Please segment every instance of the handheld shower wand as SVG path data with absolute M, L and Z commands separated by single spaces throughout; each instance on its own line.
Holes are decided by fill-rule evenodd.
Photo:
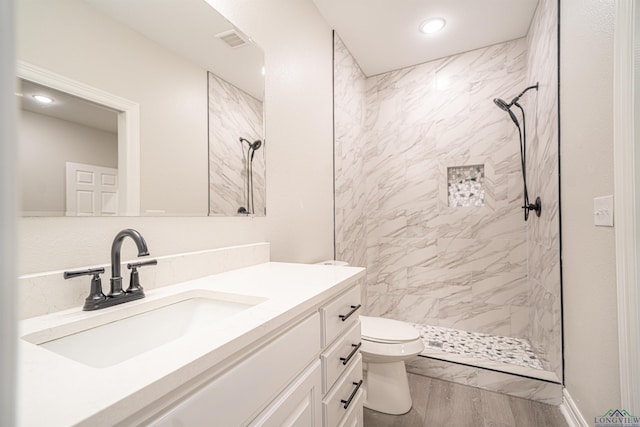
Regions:
M 520 128 L 519 122 L 518 121 L 514 113 L 510 110 L 511 105 L 506 103 L 505 101 L 500 98 L 494 98 L 494 102 L 498 107 L 507 112 L 508 112 L 512 120 L 517 127 Z
M 247 215 L 254 213 L 254 200 L 253 193 L 254 195 L 253 184 L 253 160 L 255 153 L 262 145 L 262 141 L 258 139 L 252 142 L 241 136 L 239 139 L 240 143 L 244 142 L 248 145 L 247 154 L 245 161 L 246 180 L 245 193 L 245 201 L 247 208 L 241 207 L 238 209 L 238 213 Z M 244 150 L 243 152 L 243 158 L 244 156 Z
M 528 190 L 526 176 L 526 121 L 524 109 L 518 102 L 521 97 L 528 91 L 532 89 L 538 90 L 540 84 L 536 83 L 535 85 L 530 86 L 525 89 L 508 103 L 500 98 L 494 98 L 494 102 L 498 107 L 507 112 L 518 129 L 519 135 L 520 145 L 521 167 L 524 187 L 523 191 L 524 201 L 524 206 L 521 207 L 524 209 L 524 218 L 527 222 L 531 210 L 535 211 L 537 216 L 540 217 L 541 213 L 541 201 L 540 196 L 536 198 L 535 203 L 530 203 L 529 200 Z M 511 109 L 512 106 L 516 106 L 520 111 L 522 115 L 522 129 L 515 115 Z

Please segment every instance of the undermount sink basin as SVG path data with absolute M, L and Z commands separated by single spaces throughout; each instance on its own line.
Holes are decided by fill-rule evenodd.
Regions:
M 132 303 L 122 304 L 122 310 L 101 313 L 91 317 L 24 336 L 24 340 L 86 365 L 98 368 L 109 367 L 151 350 L 185 336 L 206 329 L 217 322 L 242 312 L 266 300 L 264 298 L 205 291 L 190 291 L 170 297 L 140 303 L 134 306 L 124 307 Z

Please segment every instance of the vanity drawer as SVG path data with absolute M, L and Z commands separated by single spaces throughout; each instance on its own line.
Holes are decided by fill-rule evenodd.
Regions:
M 357 407 L 358 403 L 357 399 L 362 387 L 363 380 L 362 369 L 362 356 L 358 354 L 350 367 L 340 380 L 326 396 L 322 402 L 325 427 L 336 427 L 342 421 L 349 409 Z
M 323 393 L 327 393 L 343 372 L 351 366 L 359 352 L 359 348 L 361 340 L 361 333 L 360 322 L 356 321 L 354 325 L 343 335 L 337 339 L 335 343 L 321 354 L 321 358 L 323 371 Z
M 332 343 L 337 337 L 345 331 L 359 319 L 359 315 L 361 311 L 361 299 L 360 286 L 358 285 L 338 297 L 320 309 L 323 327 L 323 348 Z
M 364 390 L 360 389 L 354 398 L 353 402 L 350 407 L 347 411 L 344 418 L 338 427 L 363 427 L 364 423 L 363 419 L 364 415 L 363 405 L 364 401 Z

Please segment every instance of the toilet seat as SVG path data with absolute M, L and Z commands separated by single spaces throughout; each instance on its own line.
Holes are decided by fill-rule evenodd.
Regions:
M 361 333 L 362 339 L 367 341 L 385 344 L 399 344 L 408 343 L 420 339 L 420 336 L 417 330 L 409 324 L 395 320 L 378 317 L 360 316 L 361 326 Z

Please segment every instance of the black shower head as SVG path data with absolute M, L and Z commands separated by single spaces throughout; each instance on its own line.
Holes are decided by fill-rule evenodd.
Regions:
M 262 141 L 261 140 L 257 140 L 253 142 L 250 147 L 251 156 L 250 159 L 252 163 L 255 153 L 255 151 L 259 149 L 261 147 L 262 143 Z
M 248 140 L 245 138 L 241 137 L 239 138 L 240 142 L 245 142 L 249 145 L 250 149 L 254 150 L 254 151 L 260 148 L 262 144 L 262 141 L 260 140 L 256 140 L 252 143 Z
M 512 104 L 508 104 L 503 100 L 499 98 L 494 98 L 494 102 L 498 107 L 507 112 L 508 112 L 512 120 L 518 128 L 520 127 L 517 119 L 513 112 L 512 112 L 510 108 Z
M 505 111 L 509 111 L 510 107 L 510 105 L 506 103 L 503 99 L 499 98 L 494 98 L 494 103 L 500 108 Z

